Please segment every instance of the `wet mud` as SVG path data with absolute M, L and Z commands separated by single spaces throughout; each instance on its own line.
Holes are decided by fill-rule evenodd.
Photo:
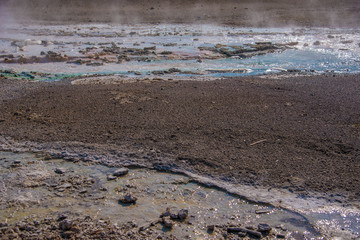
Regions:
M 54 230 L 52 236 L 84 237 L 102 232 L 105 237 L 113 237 L 127 233 L 122 229 L 118 229 L 112 225 L 111 233 L 97 224 L 103 222 L 106 226 L 109 222 L 117 226 L 121 226 L 132 235 L 149 237 L 162 236 L 168 238 L 173 235 L 178 239 L 191 238 L 221 238 L 228 239 L 239 234 L 245 236 L 267 238 L 300 236 L 307 237 L 321 237 L 319 231 L 314 228 L 304 216 L 280 208 L 248 202 L 220 190 L 199 185 L 187 176 L 173 174 L 146 169 L 138 169 L 110 168 L 105 166 L 40 157 L 30 154 L 1 153 L 1 190 L 4 194 L 1 198 L 1 219 L 3 236 L 17 235 L 23 237 L 30 236 L 34 230 L 44 233 L 49 230 Z M 92 231 L 84 224 L 90 222 L 94 225 Z M 123 227 L 130 222 L 128 227 Z
M 114 167 L 145 167 L 158 170 L 184 173 L 207 186 L 216 186 L 256 203 L 266 202 L 304 214 L 313 227 L 326 236 L 352 236 L 358 234 L 356 219 L 351 220 L 351 215 L 358 212 L 358 167 L 357 163 L 359 142 L 357 91 L 358 75 L 297 77 L 280 78 L 268 76 L 210 81 L 181 81 L 119 82 L 115 84 L 92 84 L 72 85 L 71 80 L 54 82 L 35 82 L 20 80 L 2 79 L 1 98 L 1 150 L 46 152 L 53 158 L 60 158 L 70 161 L 82 161 Z M 241 226 L 227 226 L 220 231 L 228 231 L 248 235 L 248 231 Z M 80 189 L 73 192 L 77 196 L 91 192 L 91 180 Z M 142 199 L 135 195 L 124 198 L 138 203 Z M 69 189 L 64 185 L 61 190 L 66 193 Z M 353 227 L 341 227 L 340 222 Z M 167 220 L 159 225 L 164 224 L 171 226 Z M 83 182 L 87 178 L 76 179 Z

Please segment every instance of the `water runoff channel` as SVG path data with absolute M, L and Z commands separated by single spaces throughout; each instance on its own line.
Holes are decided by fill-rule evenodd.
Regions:
M 261 28 L 256 29 L 203 25 L 135 25 L 131 26 L 103 24 L 85 25 L 10 25 L 0 34 L 0 65 L 1 77 L 39 81 L 55 81 L 70 78 L 95 80 L 101 76 L 140 80 L 153 79 L 207 80 L 229 77 L 274 74 L 315 74 L 360 73 L 360 31 L 355 29 Z M 221 238 L 227 227 L 236 226 L 248 227 L 247 234 L 252 237 L 251 231 L 257 231 L 258 223 L 272 228 L 270 237 L 321 239 L 325 237 L 355 238 L 360 235 L 360 209 L 338 205 L 314 204 L 307 200 L 307 207 L 291 210 L 257 202 L 248 201 L 235 194 L 205 185 L 189 176 L 141 168 L 133 168 L 124 176 L 109 182 L 108 177 L 118 169 L 102 165 L 69 162 L 62 159 L 45 159 L 30 153 L 0 152 L 1 197 L 0 222 L 14 223 L 25 217 L 33 216 L 41 218 L 51 214 L 59 214 L 65 211 L 105 218 L 117 224 L 134 218 L 139 225 L 147 224 L 160 216 L 165 209 L 188 209 L 190 224 L 177 223 L 170 232 L 177 236 L 204 239 Z M 118 199 L 127 191 L 137 197 L 136 204 L 127 205 L 119 204 Z M 216 226 L 214 232 L 209 232 L 209 226 Z M 56 173 L 56 169 L 63 169 L 63 174 Z

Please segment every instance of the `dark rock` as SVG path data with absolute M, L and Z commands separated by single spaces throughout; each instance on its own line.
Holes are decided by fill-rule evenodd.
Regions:
M 7 227 L 9 225 L 6 223 L 0 222 L 0 227 Z
M 284 238 L 287 237 L 283 234 L 277 234 L 276 237 L 279 238 Z
M 185 220 L 188 216 L 188 210 L 186 209 L 181 209 L 178 213 L 178 218 L 181 220 Z
M 164 217 L 162 222 L 164 225 L 166 227 L 171 229 L 172 228 L 174 224 L 173 221 L 171 221 L 169 217 Z
M 160 218 L 170 216 L 171 215 L 170 208 L 166 208 L 165 212 L 163 212 L 160 216 Z
M 251 226 L 247 226 L 244 228 L 251 230 L 255 230 L 255 227 Z
M 64 174 L 65 172 L 66 171 L 62 168 L 56 168 L 55 171 L 55 173 L 60 174 Z
M 174 68 L 170 68 L 168 71 L 168 72 L 173 73 L 179 73 L 182 71 L 180 69 Z
M 256 210 L 255 213 L 258 214 L 266 214 L 271 212 L 271 210 L 261 209 L 260 210 Z
M 215 225 L 208 225 L 207 228 L 208 232 L 212 233 L 215 229 Z
M 113 174 L 113 176 L 119 177 L 122 176 L 126 175 L 129 171 L 129 169 L 125 168 L 119 168 L 121 169 L 117 169 Z
M 246 237 L 246 233 L 242 232 L 240 232 L 237 234 L 239 237 L 243 237 L 242 238 Z
M 262 237 L 262 234 L 259 232 L 255 231 L 240 227 L 228 227 L 227 230 L 227 232 L 232 233 L 240 233 L 238 232 L 246 233 L 250 235 L 255 237 L 260 238 Z
M 301 70 L 297 69 L 287 69 L 287 72 L 296 73 L 301 72 Z
M 173 53 L 174 52 L 168 51 L 164 51 L 160 52 L 160 54 L 165 55 L 169 55 Z
M 174 219 L 179 219 L 179 216 L 176 214 L 171 213 L 170 216 L 171 219 L 176 220 Z
M 262 234 L 259 232 L 251 230 L 247 230 L 247 234 L 248 234 L 255 237 L 260 238 L 262 237 Z
M 64 231 L 66 231 L 71 230 L 72 226 L 73 225 L 71 221 L 67 219 L 64 219 L 64 220 L 60 222 L 59 226 L 59 230 L 60 229 Z
M 137 198 L 131 195 L 132 194 L 128 194 L 119 199 L 119 202 L 125 204 L 136 204 Z
M 144 49 L 145 51 L 156 50 L 156 46 L 151 46 L 153 47 L 144 47 Z
M 62 214 L 58 216 L 57 221 L 61 221 L 67 218 L 67 216 Z
M 270 232 L 272 228 L 267 224 L 263 223 L 259 223 L 261 224 L 258 224 L 258 231 L 261 232 Z
M 34 228 L 32 226 L 26 225 L 25 228 L 26 231 L 30 232 L 34 230 Z
M 68 239 L 72 238 L 72 237 L 74 234 L 74 232 L 70 231 L 65 231 L 67 232 L 62 232 L 61 235 L 63 238 Z
M 243 232 L 247 232 L 248 230 L 244 228 L 240 227 L 228 227 L 227 230 L 227 232 L 234 233 Z

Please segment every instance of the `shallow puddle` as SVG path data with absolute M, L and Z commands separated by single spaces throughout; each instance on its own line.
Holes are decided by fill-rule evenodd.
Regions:
M 181 209 L 187 209 L 190 217 L 184 222 L 175 220 L 175 225 L 171 230 L 159 225 L 153 226 L 181 238 L 222 238 L 225 232 L 218 230 L 208 232 L 208 225 L 214 225 L 223 230 L 230 226 L 257 227 L 259 223 L 266 223 L 273 229 L 271 233 L 274 238 L 278 233 L 297 239 L 306 238 L 320 238 L 320 232 L 314 227 L 318 222 L 335 229 L 342 228 L 359 233 L 358 225 L 359 215 L 332 213 L 313 213 L 309 215 L 310 223 L 307 217 L 287 210 L 270 206 L 251 203 L 218 189 L 205 187 L 192 181 L 189 177 L 181 175 L 161 172 L 148 169 L 130 169 L 127 175 L 110 180 L 112 175 L 118 168 L 111 168 L 101 165 L 91 165 L 80 162 L 75 163 L 59 159 L 53 160 L 45 160 L 32 154 L 0 152 L 0 187 L 1 195 L 0 222 L 14 223 L 21 220 L 25 217 L 40 218 L 68 213 L 80 216 L 90 216 L 99 219 L 108 219 L 112 222 L 121 224 L 130 221 L 136 222 L 138 226 L 146 226 L 152 222 L 157 221 L 162 213 L 168 208 L 174 213 Z M 137 199 L 136 204 L 122 204 L 118 200 L 126 194 L 130 194 Z

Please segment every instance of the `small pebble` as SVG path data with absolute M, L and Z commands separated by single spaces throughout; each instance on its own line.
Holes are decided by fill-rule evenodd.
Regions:
M 131 195 L 132 194 L 128 194 L 119 199 L 119 202 L 125 204 L 136 204 L 137 198 Z
M 78 192 L 82 194 L 87 192 L 87 190 L 86 189 L 82 189 Z
M 188 216 L 188 210 L 186 209 L 181 209 L 178 213 L 178 218 L 181 220 L 185 220 Z
M 258 214 L 266 214 L 271 212 L 271 210 L 261 209 L 260 210 L 256 210 L 255 213 Z
M 259 223 L 261 224 L 258 224 L 258 231 L 263 232 L 270 232 L 272 228 L 267 224 L 263 223 Z
M 129 171 L 129 169 L 125 168 L 119 168 L 121 169 L 117 169 L 113 174 L 113 176 L 120 177 L 126 175 Z
M 58 174 L 64 174 L 65 172 L 66 171 L 62 168 L 56 168 L 54 172 Z
M 72 227 L 72 222 L 70 220 L 66 219 L 64 219 L 64 220 L 60 222 L 59 227 L 61 230 L 66 231 L 70 230 Z
M 174 224 L 168 217 L 164 217 L 163 220 L 163 222 L 164 226 L 171 229 L 172 228 Z
M 110 176 L 107 176 L 107 180 L 109 181 L 117 179 L 116 178 L 116 177 L 112 175 L 108 175 Z

